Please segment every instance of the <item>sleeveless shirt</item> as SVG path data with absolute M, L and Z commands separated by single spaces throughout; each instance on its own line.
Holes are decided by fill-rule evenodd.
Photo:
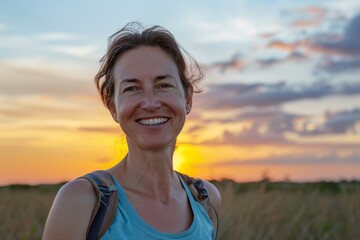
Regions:
M 180 178 L 182 186 L 185 190 L 188 197 L 193 214 L 193 220 L 191 226 L 185 231 L 178 233 L 173 233 L 161 232 L 143 220 L 138 214 L 128 199 L 124 190 L 118 181 L 114 177 L 115 184 L 118 191 L 118 205 L 113 223 L 105 233 L 101 240 L 121 240 L 119 239 L 134 240 L 144 239 L 149 240 L 162 240 L 175 239 L 179 240 L 183 239 L 190 240 L 210 240 L 214 239 L 215 234 L 212 222 L 207 213 L 199 203 L 195 200 L 186 184 Z

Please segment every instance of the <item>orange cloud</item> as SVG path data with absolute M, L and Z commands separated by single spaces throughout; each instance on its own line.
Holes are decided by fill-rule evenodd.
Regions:
M 273 41 L 268 44 L 269 49 L 270 48 L 272 48 L 279 49 L 285 51 L 292 52 L 296 50 L 296 49 L 302 45 L 302 43 L 300 42 L 288 43 L 281 41 Z
M 327 13 L 327 9 L 318 6 L 312 5 L 313 6 L 309 6 L 302 8 L 298 9 L 292 12 L 298 13 L 303 15 L 303 17 L 295 21 L 291 24 L 292 27 L 301 28 L 307 28 L 317 26 L 321 24 L 324 20 Z

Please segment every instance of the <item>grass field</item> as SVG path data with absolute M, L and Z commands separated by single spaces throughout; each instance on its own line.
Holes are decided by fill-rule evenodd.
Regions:
M 345 239 L 356 240 L 360 238 L 360 184 L 347 182 L 338 183 L 330 182 L 300 184 L 292 183 L 273 183 L 269 182 L 249 183 L 235 183 L 231 181 L 214 182 L 218 187 L 222 195 L 222 209 L 220 229 L 218 239 L 241 240 L 274 239 L 278 240 L 285 239 L 304 239 L 308 240 L 315 239 Z M 17 185 L 0 188 L 0 239 L 8 240 L 19 239 L 41 239 L 43 228 L 49 209 L 57 191 L 62 184 L 57 185 L 44 185 L 32 187 L 21 185 Z

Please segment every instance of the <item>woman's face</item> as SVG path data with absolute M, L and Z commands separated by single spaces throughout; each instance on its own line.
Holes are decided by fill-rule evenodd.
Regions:
M 114 100 L 113 105 L 110 110 L 114 118 L 120 125 L 127 137 L 129 145 L 134 144 L 141 148 L 154 149 L 168 148 L 169 144 L 173 145 L 184 124 L 187 112 L 191 108 L 192 98 L 192 92 L 185 94 L 179 75 L 177 67 L 174 61 L 169 55 L 159 48 L 148 46 L 140 46 L 121 55 L 115 64 L 113 71 L 114 81 Z

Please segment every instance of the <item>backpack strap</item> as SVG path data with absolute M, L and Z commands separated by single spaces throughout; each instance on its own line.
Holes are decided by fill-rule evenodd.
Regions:
M 180 173 L 176 171 L 176 172 L 184 181 L 187 185 L 196 201 L 199 202 L 204 209 L 207 213 L 211 220 L 215 228 L 215 240 L 217 237 L 218 230 L 219 224 L 219 217 L 217 212 L 210 200 L 207 189 L 205 188 L 204 183 L 201 179 L 196 179 L 189 176 L 185 174 Z
M 118 200 L 117 190 L 112 176 L 106 171 L 99 170 L 80 177 L 88 180 L 92 185 L 97 198 L 92 214 L 89 226 L 87 232 L 87 240 L 96 240 L 101 238 L 112 223 L 115 216 Z M 175 171 L 184 181 L 187 185 L 196 201 L 204 208 L 211 220 L 215 228 L 216 239 L 218 231 L 218 225 L 219 217 L 217 211 L 210 201 L 207 189 L 205 188 L 202 180 L 193 178 L 189 176 Z
M 117 190 L 112 177 L 107 171 L 94 171 L 83 176 L 79 178 L 87 179 L 92 185 L 95 193 L 97 197 L 97 200 L 93 210 L 89 226 L 87 232 L 87 240 L 94 240 L 99 239 L 103 236 L 106 231 L 110 226 L 115 216 L 118 200 Z

